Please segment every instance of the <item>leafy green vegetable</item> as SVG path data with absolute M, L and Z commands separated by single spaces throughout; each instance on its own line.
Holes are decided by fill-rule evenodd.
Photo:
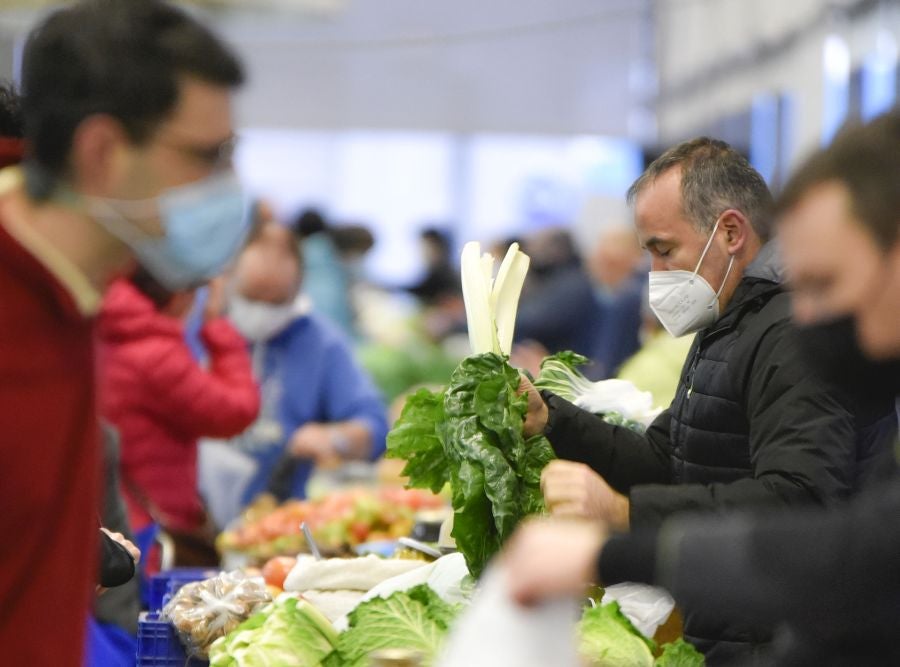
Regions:
M 429 489 L 437 494 L 449 480 L 449 472 L 441 440 L 438 434 L 438 425 L 444 422 L 443 393 L 435 393 L 423 388 L 408 397 L 398 421 L 388 436 L 388 457 L 405 459 L 407 463 L 402 474 L 409 477 L 411 487 Z
M 268 667 L 275 664 L 284 667 L 317 667 L 325 657 L 331 653 L 338 640 L 338 635 L 329 621 L 308 602 L 284 595 L 240 625 L 227 635 L 214 642 L 209 651 L 210 667 Z
M 594 667 L 653 667 L 654 663 L 652 652 L 656 647 L 654 642 L 644 637 L 621 612 L 619 606 L 616 602 L 605 604 L 587 609 L 578 625 L 579 641 L 579 653 Z
M 654 667 L 704 667 L 705 663 L 705 658 L 696 648 L 679 637 L 676 641 L 663 645 L 661 654 L 654 663 Z
M 639 391 L 630 381 L 615 379 L 592 382 L 578 371 L 578 367 L 590 361 L 585 357 L 570 351 L 564 351 L 547 357 L 542 361 L 540 373 L 534 384 L 539 390 L 547 390 L 579 407 L 599 415 L 610 424 L 621 426 L 643 433 L 656 413 L 652 408 L 652 395 L 648 392 Z
M 386 598 L 374 598 L 359 605 L 349 616 L 349 628 L 339 637 L 335 651 L 322 663 L 327 667 L 365 667 L 372 652 L 380 649 L 395 648 L 411 649 L 422 654 L 425 665 L 429 665 L 436 656 L 450 625 L 458 612 L 458 608 L 445 602 L 426 583 L 404 591 L 398 591 Z
M 407 459 L 403 474 L 410 477 L 409 486 L 438 490 L 450 479 L 454 520 L 453 536 L 472 574 L 477 577 L 523 517 L 545 510 L 540 485 L 541 471 L 554 456 L 553 448 L 542 435 L 524 440 L 522 425 L 527 409 L 527 398 L 517 394 L 519 375 L 501 354 L 485 353 L 465 358 L 451 376 L 449 385 L 442 394 L 421 390 L 409 398 L 401 416 L 387 440 L 387 457 Z

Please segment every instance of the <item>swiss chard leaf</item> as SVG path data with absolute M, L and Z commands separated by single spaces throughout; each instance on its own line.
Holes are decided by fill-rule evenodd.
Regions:
M 409 486 L 429 489 L 435 493 L 439 492 L 449 480 L 449 472 L 441 440 L 438 434 L 438 426 L 444 421 L 443 393 L 436 393 L 422 388 L 408 398 L 398 421 L 387 437 L 387 457 L 404 459 L 407 463 L 401 474 L 410 478 Z
M 451 485 L 454 514 L 453 536 L 472 574 L 477 577 L 525 515 L 543 512 L 544 506 L 539 484 L 542 468 L 555 457 L 552 448 L 544 436 L 534 436 L 526 442 L 523 436 L 523 423 L 527 410 L 527 398 L 518 394 L 519 373 L 508 364 L 505 356 L 493 353 L 467 356 L 452 374 L 447 389 L 439 394 L 421 390 L 409 398 L 400 419 L 388 438 L 388 456 L 407 459 L 404 473 L 410 477 L 410 486 L 439 490 L 448 479 Z

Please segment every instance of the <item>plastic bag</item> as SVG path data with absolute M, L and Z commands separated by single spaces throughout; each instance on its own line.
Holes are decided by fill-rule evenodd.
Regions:
M 675 606 L 674 600 L 666 590 L 661 588 L 639 583 L 626 582 L 604 588 L 603 604 L 613 601 L 618 602 L 620 609 L 643 635 L 652 639 L 657 630 L 668 618 Z
M 182 642 L 190 656 L 204 659 L 208 658 L 208 648 L 215 640 L 227 634 L 263 606 L 272 600 L 261 578 L 251 578 L 240 572 L 226 572 L 207 580 L 185 584 L 163 608 L 162 616 L 173 624 Z
M 576 667 L 580 664 L 576 653 L 575 626 L 580 608 L 574 599 L 559 599 L 547 601 L 537 606 L 525 608 L 514 602 L 509 592 L 506 572 L 496 565 L 485 572 L 471 605 L 462 614 L 451 629 L 437 663 L 438 667 L 494 667 L 498 665 L 515 665 L 519 667 Z

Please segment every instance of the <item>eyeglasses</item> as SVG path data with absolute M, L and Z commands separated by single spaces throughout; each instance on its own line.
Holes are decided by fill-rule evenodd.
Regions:
M 231 135 L 228 139 L 211 146 L 201 146 L 178 141 L 172 141 L 162 138 L 157 139 L 158 143 L 187 155 L 192 159 L 215 171 L 221 170 L 231 166 L 238 139 L 237 135 Z

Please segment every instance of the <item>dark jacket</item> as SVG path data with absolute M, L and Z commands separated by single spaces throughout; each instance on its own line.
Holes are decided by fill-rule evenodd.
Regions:
M 774 249 L 768 244 L 749 267 L 723 314 L 712 326 L 698 334 L 685 365 L 675 400 L 642 435 L 610 425 L 554 396 L 547 397 L 551 415 L 546 432 L 559 457 L 586 462 L 620 492 L 629 494 L 631 528 L 638 531 L 659 525 L 667 516 L 684 511 L 718 511 L 747 506 L 823 503 L 846 498 L 876 471 L 888 469 L 896 427 L 892 396 L 863 415 L 841 391 L 816 379 L 798 351 L 787 295 L 782 290 Z M 704 615 L 702 608 L 685 607 L 685 635 L 715 663 L 725 663 L 751 652 L 771 638 L 767 629 L 745 624 L 727 614 Z
M 622 578 L 665 586 L 680 604 L 704 609 L 709 613 L 741 614 L 743 622 L 776 627 L 776 640 L 763 664 L 799 667 L 871 667 L 900 664 L 900 643 L 896 639 L 897 620 L 900 615 L 900 568 L 896 567 L 900 546 L 900 477 L 868 489 L 841 508 L 792 510 L 773 516 L 755 516 L 745 513 L 719 517 L 688 517 L 671 519 L 661 530 L 615 536 L 606 543 L 598 563 L 599 577 Z
M 657 565 L 665 584 L 684 604 L 704 605 L 710 613 L 738 609 L 748 623 L 765 624 L 780 621 L 770 664 L 817 667 L 852 665 L 858 667 L 900 664 L 900 642 L 896 641 L 900 614 L 900 523 L 900 480 L 871 489 L 846 506 L 829 512 L 804 510 L 766 518 L 738 516 L 715 520 L 685 521 L 667 528 L 664 550 L 672 559 Z

